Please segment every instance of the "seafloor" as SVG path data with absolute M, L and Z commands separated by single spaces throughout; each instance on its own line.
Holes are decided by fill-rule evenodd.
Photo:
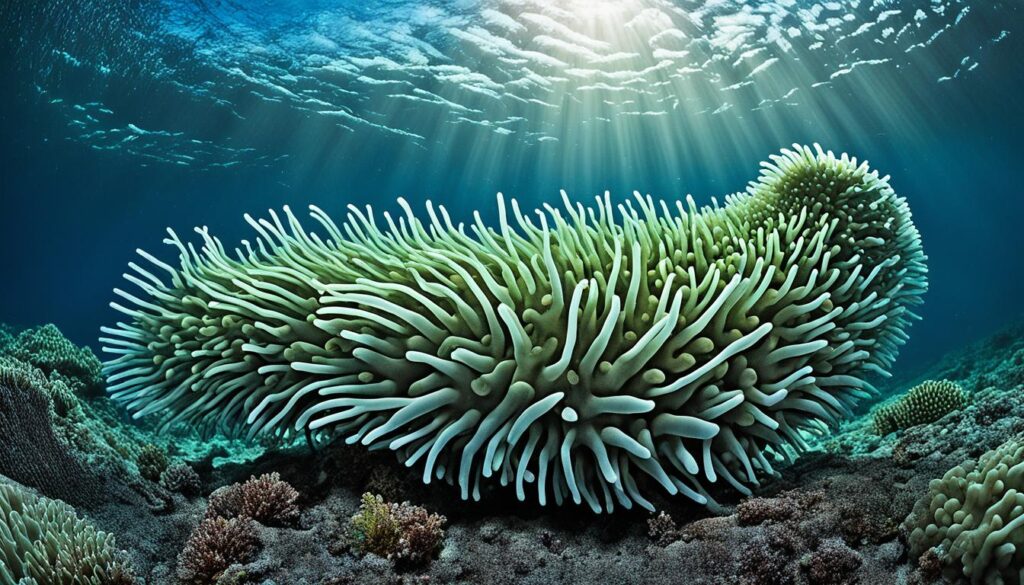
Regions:
M 962 566 L 942 557 L 943 550 L 911 554 L 908 518 L 928 492 L 929 483 L 959 465 L 1024 434 L 1024 324 L 1018 324 L 882 386 L 883 394 L 898 397 L 923 380 L 948 380 L 959 384 L 969 399 L 938 420 L 880 436 L 874 431 L 871 407 L 766 482 L 750 497 L 725 492 L 714 511 L 681 498 L 655 500 L 659 514 L 637 511 L 598 516 L 581 507 L 545 508 L 516 501 L 509 489 L 487 494 L 483 503 L 464 502 L 447 485 L 426 486 L 385 452 L 370 454 L 343 445 L 314 452 L 304 445 L 282 450 L 225 440 L 204 440 L 196 436 L 160 435 L 129 421 L 103 395 L 98 362 L 89 350 L 75 347 L 52 326 L 0 332 L 0 484 L 14 484 L 27 492 L 68 502 L 87 523 L 115 536 L 119 572 L 67 583 L 261 583 L 265 584 L 518 583 L 890 584 L 964 581 Z M 397 532 L 374 545 L 368 521 L 386 522 L 388 514 L 410 518 L 417 534 Z M 235 484 L 276 471 L 249 486 L 264 490 L 247 502 Z M 377 506 L 352 520 L 366 491 L 381 496 Z M 237 508 L 252 504 L 257 521 L 239 521 Z M 13 516 L 0 514 L 0 546 L 4 546 L 4 525 Z M 407 507 L 378 504 L 409 501 Z

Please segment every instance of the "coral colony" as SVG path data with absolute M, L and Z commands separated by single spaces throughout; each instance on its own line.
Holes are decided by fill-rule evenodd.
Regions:
M 341 226 L 312 207 L 323 233 L 307 232 L 289 209 L 261 220 L 246 217 L 259 236 L 232 253 L 203 227 L 198 248 L 171 232 L 168 240 L 181 254 L 176 266 L 139 251 L 152 266 L 133 265 L 126 277 L 139 291 L 115 291 L 126 303 L 113 303 L 128 319 L 104 330 L 104 350 L 115 357 L 104 365 L 110 396 L 138 416 L 155 415 L 164 429 L 180 422 L 209 431 L 325 441 L 336 436 L 375 449 L 390 449 L 428 483 L 437 478 L 458 486 L 463 498 L 480 498 L 482 482 L 513 486 L 519 499 L 585 504 L 596 512 L 638 506 L 654 510 L 646 495 L 658 488 L 705 504 L 723 483 L 746 494 L 788 451 L 805 448 L 804 433 L 817 434 L 836 424 L 874 390 L 865 377 L 888 372 L 926 286 L 925 256 L 907 205 L 865 162 L 797 145 L 773 157 L 749 189 L 703 208 L 641 197 L 614 207 L 607 194 L 592 207 L 569 202 L 528 213 L 498 197 L 498 228 L 485 227 L 478 214 L 470 225 L 455 225 L 445 209 L 427 204 L 427 219 L 418 219 L 403 201 L 404 218 L 353 208 Z

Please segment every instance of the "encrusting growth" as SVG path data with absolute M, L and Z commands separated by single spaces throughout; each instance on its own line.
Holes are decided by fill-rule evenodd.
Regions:
M 745 494 L 789 447 L 804 448 L 803 432 L 824 432 L 873 390 L 864 377 L 887 373 L 926 285 L 925 257 L 906 202 L 863 163 L 804 146 L 776 155 L 746 192 L 726 197 L 726 205 L 669 204 L 641 196 L 614 207 L 607 194 L 591 208 L 564 198 L 564 211 L 548 206 L 528 216 L 498 196 L 499 226 L 488 229 L 477 214 L 469 225 L 455 225 L 445 209 L 428 204 L 424 222 L 402 200 L 403 218 L 354 208 L 340 227 L 315 206 L 310 211 L 323 233 L 307 232 L 288 208 L 261 220 L 245 217 L 260 237 L 231 253 L 203 227 L 198 249 L 171 232 L 167 241 L 181 254 L 176 267 L 140 250 L 153 267 L 136 265 L 124 276 L 142 292 L 117 291 L 127 321 L 104 330 L 108 392 L 137 416 L 158 415 L 165 428 L 182 422 L 210 431 L 275 435 L 288 439 L 307 432 L 318 442 L 337 436 L 373 449 L 391 449 L 406 465 L 421 468 L 425 483 L 439 478 L 459 486 L 463 497 L 479 498 L 482 481 L 512 485 L 521 500 L 529 490 L 540 503 L 584 502 L 595 511 L 652 505 L 643 494 L 656 487 L 706 503 L 709 485 L 724 482 Z

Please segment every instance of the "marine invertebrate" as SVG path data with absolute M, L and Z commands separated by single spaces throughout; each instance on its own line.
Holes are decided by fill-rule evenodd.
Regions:
M 178 558 L 177 575 L 184 582 L 200 584 L 215 583 L 223 572 L 234 564 L 243 564 L 253 561 L 261 545 L 255 524 L 251 518 L 242 516 L 233 518 L 214 517 L 203 519 L 191 534 Z
M 565 211 L 548 207 L 529 218 L 512 201 L 513 228 L 503 198 L 498 199 L 499 227 L 454 225 L 446 210 L 427 204 L 428 222 L 418 220 L 403 200 L 404 218 L 384 214 L 384 229 L 372 213 L 351 207 L 347 222 L 338 226 L 315 206 L 311 212 L 326 234 L 308 233 L 289 209 L 263 220 L 247 219 L 260 236 L 232 254 L 203 227 L 201 248 L 183 242 L 172 230 L 167 241 L 181 253 L 177 268 L 140 251 L 156 268 L 134 265 L 126 277 L 143 295 L 114 291 L 131 305 L 112 304 L 130 319 L 103 329 L 110 395 L 138 416 L 157 414 L 166 428 L 182 422 L 212 431 L 293 437 L 301 433 L 393 450 L 407 466 L 420 465 L 425 483 L 439 478 L 458 485 L 463 498 L 480 497 L 480 484 L 492 476 L 525 500 L 528 483 L 540 503 L 572 501 L 599 511 L 636 505 L 654 509 L 643 493 L 653 484 L 705 503 L 708 484 L 721 481 L 745 493 L 789 446 L 804 448 L 801 431 L 822 433 L 874 390 L 864 377 L 887 372 L 926 284 L 924 257 L 907 205 L 876 172 L 848 157 L 799 146 L 772 158 L 755 184 L 712 207 L 659 203 L 641 196 L 614 209 L 607 193 L 592 209 L 565 199 Z
M 443 526 L 446 521 L 444 516 L 428 513 L 424 508 L 406 503 L 398 504 L 385 502 L 381 496 L 365 492 L 362 497 L 360 509 L 350 520 L 348 536 L 355 549 L 362 553 L 371 553 L 406 564 L 420 564 L 430 559 L 438 549 L 444 536 Z
M 0 473 L 20 483 L 33 487 L 48 496 L 61 499 L 76 505 L 98 504 L 103 498 L 104 486 L 89 470 L 75 451 L 62 439 L 57 427 L 60 423 L 54 411 L 61 397 L 73 397 L 61 381 L 49 381 L 44 374 L 30 365 L 0 358 Z
M 167 469 L 169 462 L 166 453 L 163 448 L 153 444 L 144 444 L 135 460 L 141 476 L 146 479 L 155 482 L 160 482 L 161 474 Z
M 820 543 L 815 551 L 801 559 L 800 564 L 809 585 L 852 585 L 859 582 L 857 571 L 863 563 L 861 555 L 852 549 L 840 538 L 830 538 Z
M 917 557 L 928 554 L 935 554 L 948 572 L 966 577 L 973 583 L 1019 583 L 1024 562 L 1024 442 L 1018 439 L 1009 441 L 982 456 L 976 461 L 970 460 L 949 470 L 942 478 L 931 482 L 928 492 L 917 504 L 905 523 L 911 554 Z
M 53 413 L 59 418 L 78 418 L 81 413 L 81 403 L 73 391 L 66 383 L 66 379 L 55 372 L 47 376 L 43 371 L 27 362 L 11 357 L 0 357 L 0 382 L 14 388 L 34 388 L 47 397 L 53 409 Z
M 178 462 L 170 465 L 163 471 L 160 477 L 160 484 L 168 490 L 180 493 L 186 496 L 193 496 L 200 493 L 202 486 L 202 482 L 197 472 L 187 463 Z
M 79 347 L 64 337 L 57 327 L 51 323 L 42 326 L 26 329 L 15 336 L 7 335 L 0 342 L 0 354 L 4 354 L 37 367 L 48 375 L 59 374 L 74 392 L 84 396 L 101 394 L 103 387 L 102 366 L 100 361 L 88 347 Z
M 208 503 L 207 516 L 218 516 L 228 518 L 240 516 L 247 516 L 265 525 L 272 526 L 291 525 L 299 519 L 299 509 L 296 503 L 300 494 L 287 482 L 281 479 L 277 471 L 257 477 L 253 476 L 245 482 L 221 488 L 212 493 Z
M 678 525 L 670 515 L 663 511 L 656 516 L 648 519 L 648 535 L 654 542 L 660 546 L 667 546 L 680 538 L 680 533 Z
M 948 380 L 935 381 L 929 380 L 914 387 L 897 401 L 876 410 L 873 420 L 874 429 L 880 436 L 915 425 L 933 422 L 950 412 L 963 407 L 967 401 L 967 396 L 959 385 Z
M 129 564 L 122 559 L 112 535 L 98 530 L 77 516 L 72 508 L 63 502 L 37 497 L 13 485 L 0 483 L 0 584 L 13 585 L 24 583 L 56 585 L 127 585 L 134 582 Z

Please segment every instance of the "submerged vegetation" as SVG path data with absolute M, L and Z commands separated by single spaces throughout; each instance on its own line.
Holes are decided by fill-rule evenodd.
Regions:
M 444 534 L 443 527 L 446 517 L 427 512 L 424 508 L 412 505 L 407 502 L 400 504 L 385 502 L 383 497 L 366 492 L 362 495 L 360 509 L 350 520 L 348 534 L 352 547 L 360 553 L 372 553 L 401 564 L 416 565 L 427 561 L 439 550 Z

